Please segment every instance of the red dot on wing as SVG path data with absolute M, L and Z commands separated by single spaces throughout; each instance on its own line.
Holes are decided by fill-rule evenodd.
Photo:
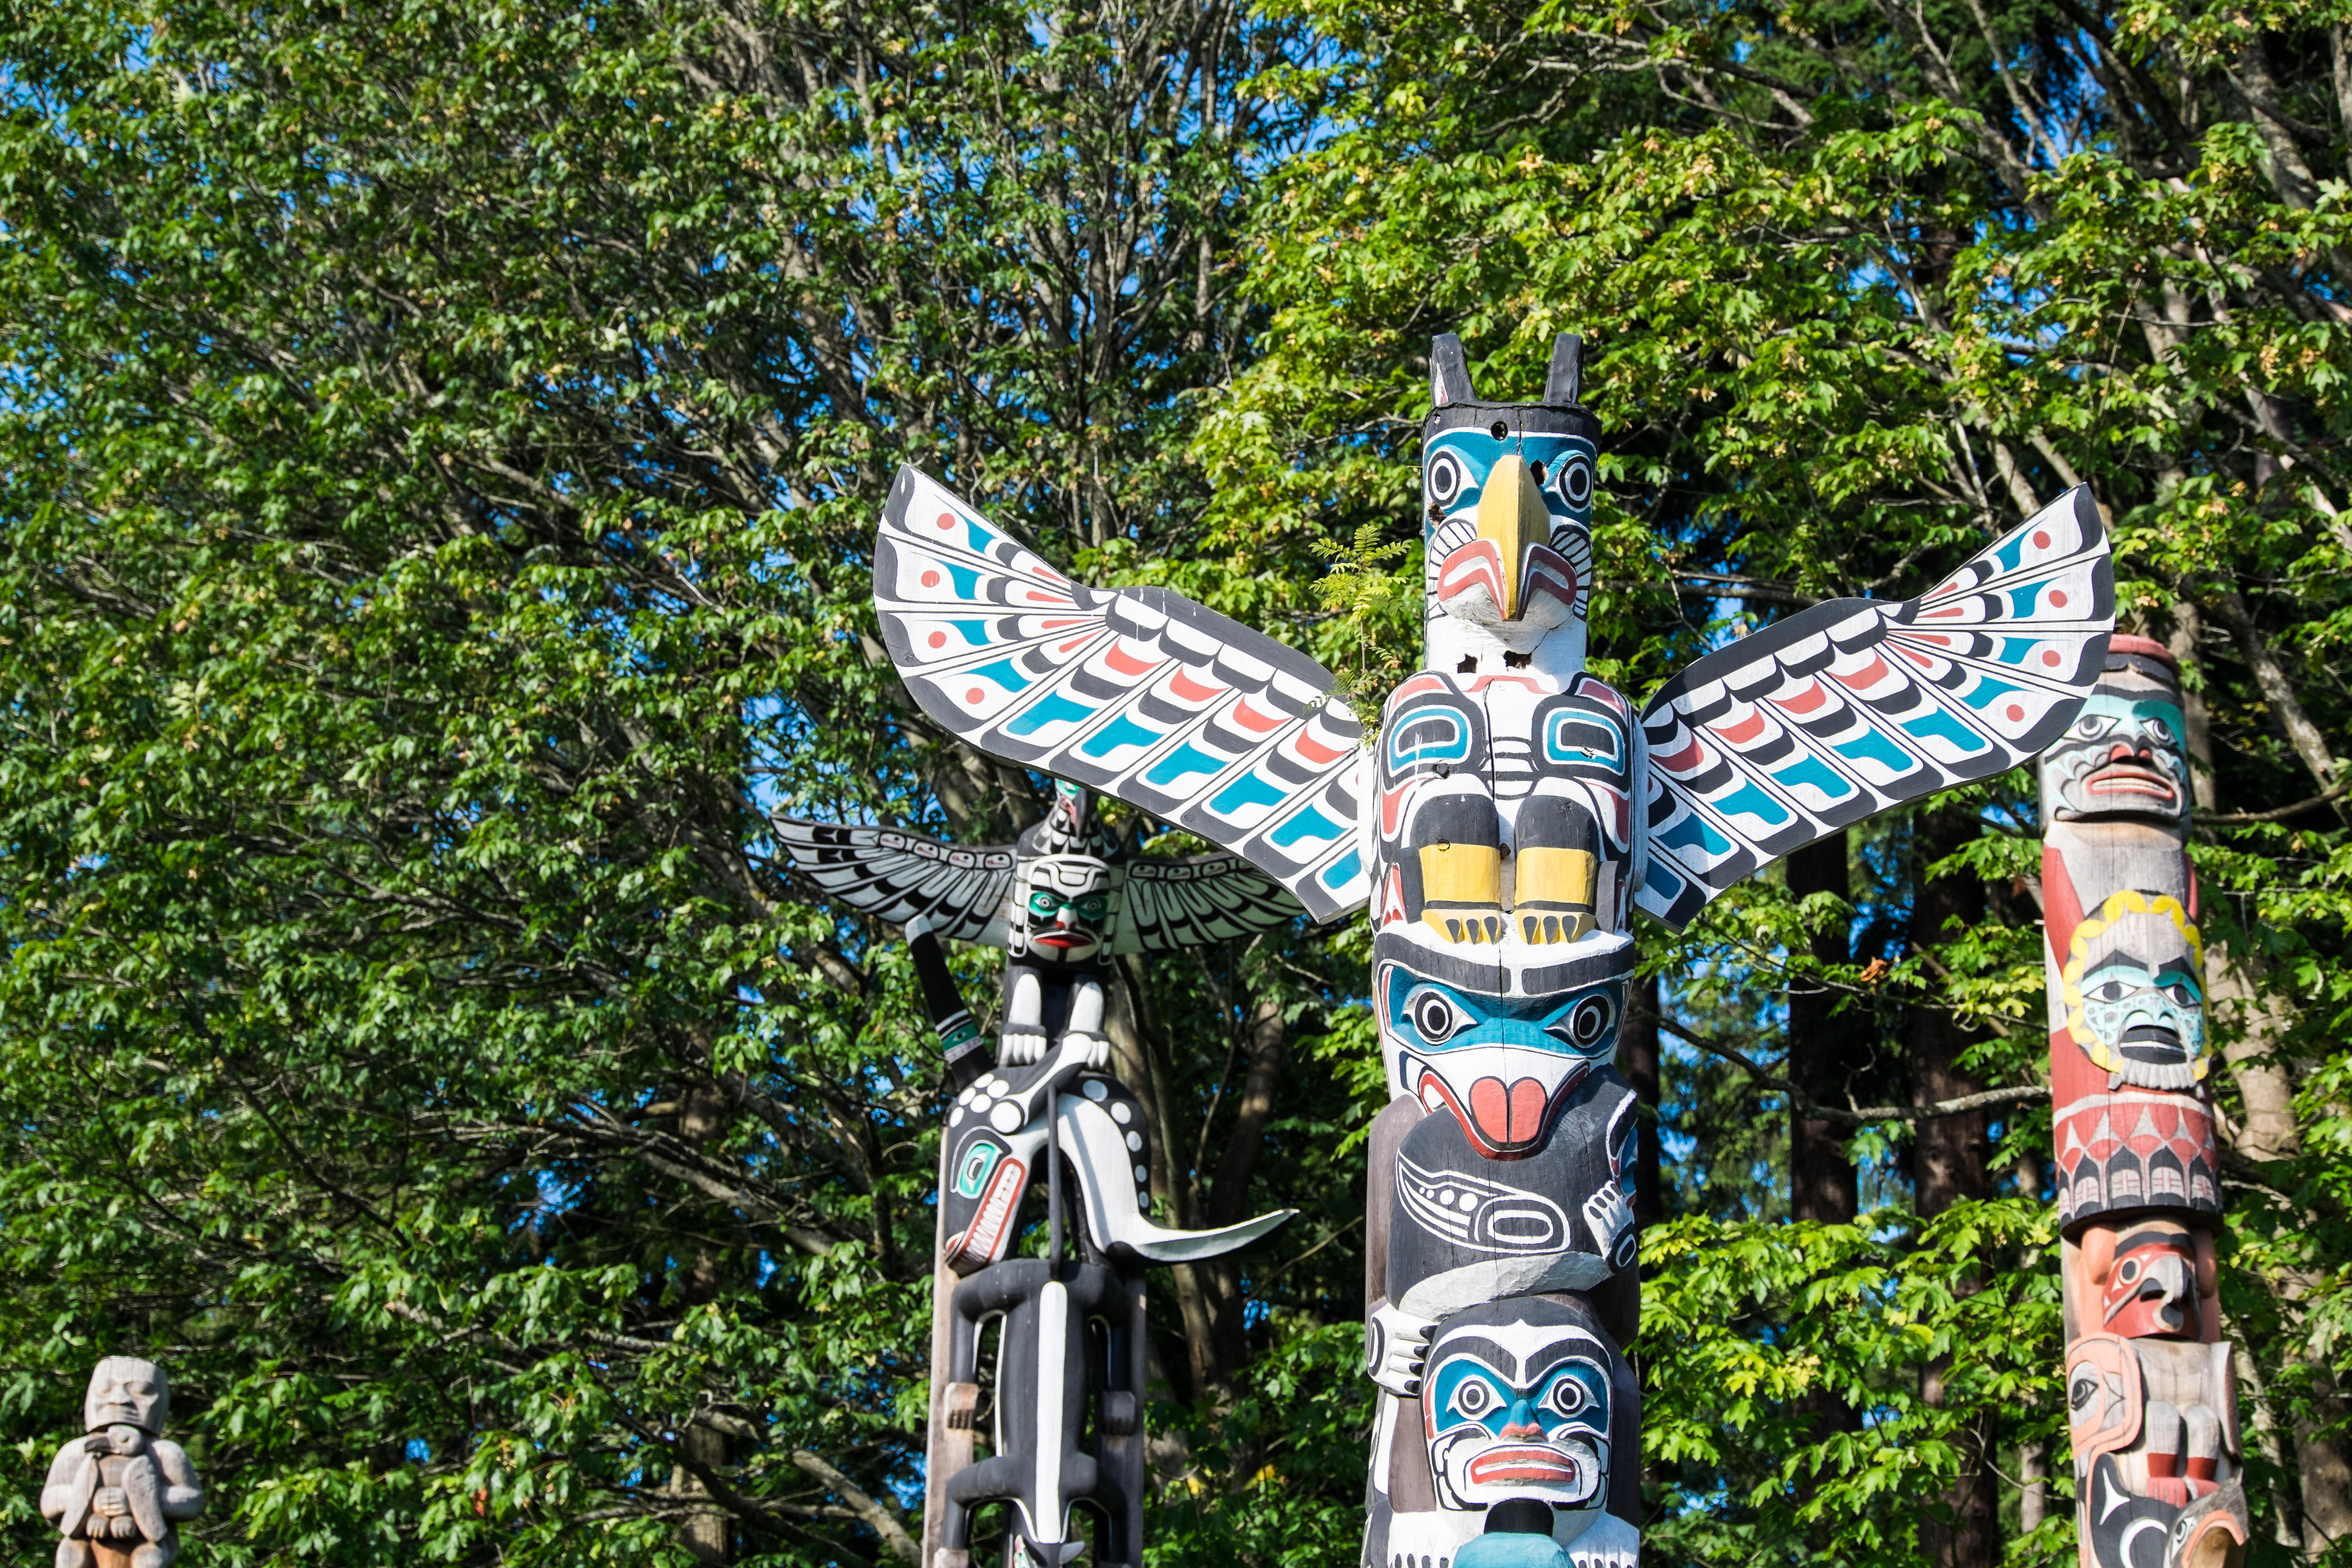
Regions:
M 2021 721 L 2025 716 L 2025 711 L 2020 704 L 2011 703 L 2006 710 L 2006 714 L 2009 720 L 2013 722 Z
M 2054 668 L 2061 664 L 2063 658 L 2056 649 L 2045 649 L 2042 655 L 2042 660 L 2046 666 Z
M 983 689 L 979 688 L 972 688 L 967 691 L 966 700 L 968 703 L 975 706 L 984 702 L 986 694 Z
M 940 580 L 939 572 L 933 571 L 926 571 L 923 574 L 921 580 L 922 585 L 929 589 L 938 586 Z
M 937 517 L 936 526 L 944 531 L 950 530 L 954 527 L 956 520 L 953 513 L 943 511 Z
M 2050 534 L 2045 531 L 2038 531 L 2033 534 L 2032 542 L 2036 549 L 2048 549 L 2052 542 Z
M 2068 596 L 2063 589 L 2053 589 L 2050 595 L 2050 600 L 2054 607 L 2064 608 L 2069 602 Z
M 929 637 L 929 645 L 935 649 L 945 647 L 947 639 L 946 635 L 940 631 L 933 631 Z

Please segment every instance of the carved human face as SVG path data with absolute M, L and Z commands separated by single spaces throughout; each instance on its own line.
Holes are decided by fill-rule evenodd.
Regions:
M 2045 798 L 2054 801 L 2053 816 L 2062 820 L 2083 820 L 2114 816 L 2154 816 L 2174 821 L 2185 816 L 2189 798 L 2189 776 L 2182 711 L 2168 691 L 2142 678 L 2109 676 L 2093 694 L 2063 740 L 2044 753 L 2042 763 Z
M 1533 1298 L 1519 1298 L 1457 1313 L 1439 1325 L 1429 1350 L 1423 1397 L 1425 1434 L 1441 1508 L 1483 1508 L 1509 1498 L 1528 1498 L 1570 1509 L 1599 1509 L 1607 1497 L 1614 1355 L 1606 1342 L 1573 1310 Z
M 2172 1221 L 2153 1221 L 2134 1226 L 2117 1239 L 2103 1290 L 2102 1326 L 2105 1331 L 2126 1338 L 2198 1338 L 2201 1331 L 2196 1237 L 2187 1226 Z
M 135 1426 L 152 1435 L 160 1434 L 169 1411 L 169 1388 L 163 1371 L 152 1362 L 128 1357 L 109 1357 L 100 1361 L 93 1370 L 84 1402 L 85 1431 L 95 1433 L 118 1424 Z
M 2203 1021 L 2201 942 L 2181 904 L 2168 897 L 2127 891 L 2111 896 L 2096 914 L 2077 926 L 2062 972 L 2071 1034 L 2095 1064 L 2137 1088 L 2176 1089 L 2191 1089 L 2208 1071 Z
M 1023 861 L 1016 870 L 1015 904 L 1009 924 L 1009 949 L 1013 954 L 1045 963 L 1078 963 L 1094 958 L 1108 942 L 1114 903 L 1111 867 L 1092 855 L 1046 855 Z
M 1474 1145 L 1489 1157 L 1510 1158 L 1538 1147 L 1561 1103 L 1596 1065 L 1613 1060 L 1625 983 L 1612 954 L 1553 968 L 1589 973 L 1557 977 L 1536 995 L 1502 994 L 1463 983 L 1473 978 L 1501 976 L 1494 967 L 1474 976 L 1470 966 L 1424 952 L 1384 932 L 1377 942 L 1375 989 L 1382 1042 L 1401 1085 L 1431 1110 L 1454 1115 Z

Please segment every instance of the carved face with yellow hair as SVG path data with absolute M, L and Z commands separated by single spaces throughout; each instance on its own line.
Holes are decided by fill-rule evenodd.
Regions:
M 2117 1083 L 2149 1089 L 2189 1089 L 2204 1078 L 2210 1065 L 2205 1056 L 2201 939 L 2182 904 L 2168 896 L 2126 891 L 2114 894 L 2075 929 L 2062 973 L 2070 1030 L 2076 1043 Z

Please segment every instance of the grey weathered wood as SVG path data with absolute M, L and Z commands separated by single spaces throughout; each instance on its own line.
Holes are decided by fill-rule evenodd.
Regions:
M 169 1379 L 156 1363 L 131 1357 L 112 1356 L 102 1359 L 92 1371 L 84 1403 L 84 1436 L 63 1446 L 55 1456 L 40 1497 L 40 1512 L 59 1529 L 56 1568 L 167 1568 L 179 1553 L 178 1524 L 202 1512 L 204 1490 L 183 1448 L 161 1435 L 170 1412 Z

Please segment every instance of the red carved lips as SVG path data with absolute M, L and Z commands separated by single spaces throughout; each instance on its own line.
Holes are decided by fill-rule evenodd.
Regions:
M 1038 935 L 1032 939 L 1032 945 L 1061 949 L 1066 949 L 1094 945 L 1097 939 L 1091 935 L 1083 933 L 1057 933 Z
M 1467 1479 L 1473 1486 L 1503 1483 L 1574 1485 L 1580 1479 L 1580 1465 L 1572 1458 L 1553 1447 L 1530 1446 L 1491 1448 L 1472 1459 L 1466 1468 Z
M 1544 1135 L 1554 1110 L 1586 1074 L 1573 1069 L 1548 1092 L 1541 1079 L 1525 1077 L 1508 1084 L 1496 1076 L 1482 1077 L 1470 1086 L 1467 1107 L 1455 1099 L 1452 1089 L 1435 1071 L 1426 1072 L 1418 1089 L 1430 1110 L 1443 1107 L 1452 1112 L 1473 1145 L 1488 1158 L 1511 1159 L 1531 1152 Z
M 2148 797 L 2172 809 L 2178 806 L 2178 787 L 2172 777 L 2159 768 L 2147 753 L 2124 751 L 2119 747 L 2107 763 L 2084 775 L 2081 786 L 2086 795 Z

